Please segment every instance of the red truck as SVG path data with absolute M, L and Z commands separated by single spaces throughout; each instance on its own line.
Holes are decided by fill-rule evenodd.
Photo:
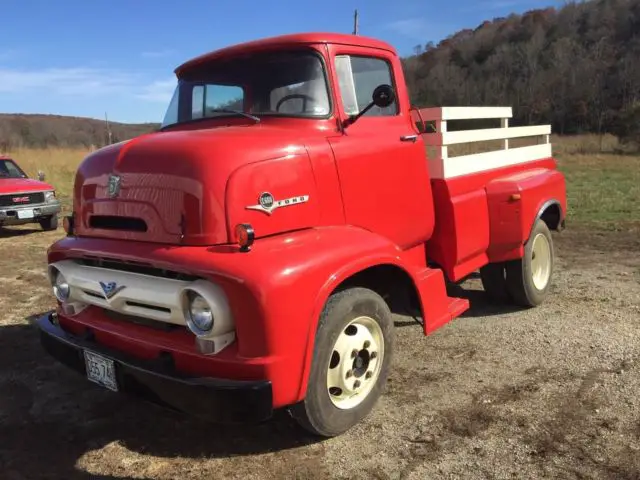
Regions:
M 541 304 L 549 293 L 554 263 L 551 231 L 564 228 L 566 212 L 565 181 L 551 153 L 550 126 L 508 128 L 511 108 L 416 108 L 411 105 L 399 56 L 390 44 L 361 36 L 327 33 L 283 35 L 228 47 L 189 60 L 176 69 L 177 85 L 160 130 L 91 152 L 76 171 L 72 214 L 64 218 L 65 236 L 48 250 L 48 271 L 58 308 L 38 320 L 42 345 L 55 358 L 107 389 L 128 393 L 175 410 L 221 422 L 257 422 L 269 419 L 276 409 L 287 409 L 301 426 L 320 436 L 337 436 L 362 420 L 378 401 L 387 379 L 394 348 L 394 314 L 414 314 L 427 336 L 469 309 L 469 300 L 449 296 L 446 284 L 460 282 L 479 270 L 485 290 L 496 301 L 531 307 Z M 500 150 L 450 158 L 449 145 L 499 139 Z M 451 121 L 500 118 L 500 127 L 469 130 L 450 130 Z M 510 149 L 509 138 L 538 136 L 541 142 Z
M 0 227 L 38 223 L 44 231 L 56 230 L 58 226 L 58 217 L 61 207 L 53 186 L 44 182 L 44 174 L 40 173 L 38 180 L 29 178 L 27 174 L 23 171 L 13 158 L 0 154 Z

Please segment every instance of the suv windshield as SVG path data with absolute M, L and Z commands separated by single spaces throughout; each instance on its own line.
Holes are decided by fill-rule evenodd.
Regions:
M 248 114 L 258 117 L 266 115 L 311 118 L 326 118 L 331 110 L 329 94 L 324 67 L 319 55 L 310 51 L 279 52 L 257 53 L 219 60 L 196 68 L 180 79 L 166 112 L 161 128 L 180 123 L 189 122 L 201 119 Z
M 26 174 L 10 159 L 0 159 L 0 179 L 5 178 L 26 178 Z

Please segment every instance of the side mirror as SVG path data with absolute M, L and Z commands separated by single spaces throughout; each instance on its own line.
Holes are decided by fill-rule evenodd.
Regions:
M 356 115 L 350 116 L 343 124 L 343 128 L 346 128 L 354 123 L 363 115 L 374 106 L 385 108 L 391 105 L 395 100 L 395 93 L 392 87 L 386 84 L 382 84 L 375 88 L 372 94 L 372 102 Z
M 382 84 L 375 88 L 372 95 L 372 101 L 374 105 L 381 108 L 385 108 L 391 105 L 395 100 L 395 94 L 393 89 L 390 85 Z
M 44 181 L 45 179 L 45 173 L 41 170 L 39 170 L 37 174 L 39 182 L 40 181 Z

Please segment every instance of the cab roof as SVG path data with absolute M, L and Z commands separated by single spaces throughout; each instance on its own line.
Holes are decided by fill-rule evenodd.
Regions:
M 293 45 L 316 44 L 320 43 L 329 44 L 358 45 L 367 48 L 381 49 L 396 54 L 395 48 L 389 44 L 380 40 L 365 36 L 336 33 L 314 32 L 309 32 L 269 37 L 233 45 L 209 52 L 191 59 L 185 62 L 176 68 L 174 72 L 178 76 L 186 70 L 203 63 L 225 57 L 254 52 L 259 50 L 289 46 Z

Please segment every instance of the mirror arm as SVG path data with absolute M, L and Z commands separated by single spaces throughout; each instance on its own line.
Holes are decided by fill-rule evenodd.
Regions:
M 371 103 L 367 105 L 364 109 L 357 114 L 356 115 L 352 115 L 346 119 L 343 123 L 343 128 L 347 129 L 346 128 L 354 123 L 363 115 L 368 111 L 374 106 L 375 106 L 375 102 L 371 102 Z

